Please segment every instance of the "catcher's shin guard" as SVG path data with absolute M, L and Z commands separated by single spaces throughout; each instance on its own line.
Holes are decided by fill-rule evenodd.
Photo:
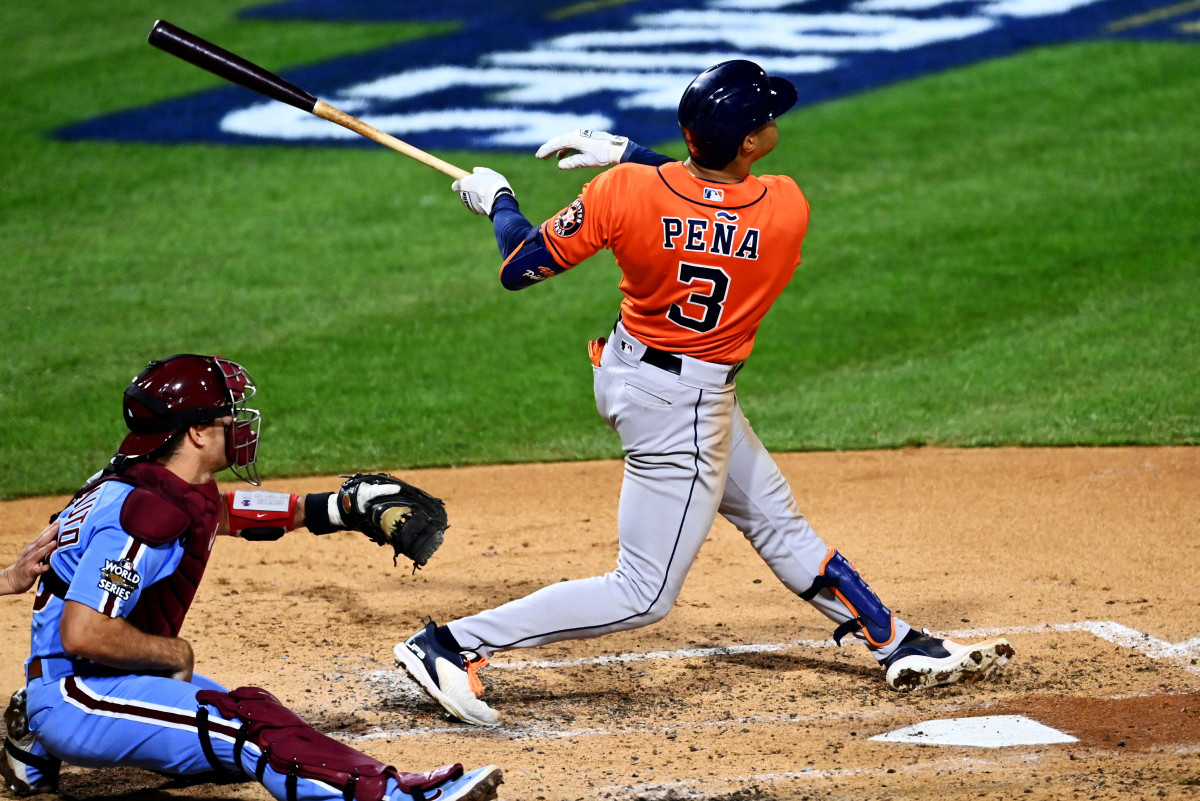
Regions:
M 394 779 L 401 790 L 415 799 L 445 795 L 431 792 L 463 777 L 461 764 L 448 765 L 426 773 L 406 773 L 378 761 L 347 745 L 318 732 L 263 688 L 242 687 L 228 692 L 204 690 L 195 694 L 200 706 L 197 716 L 202 748 L 215 769 L 228 771 L 229 767 L 218 761 L 212 745 L 212 735 L 217 724 L 209 722 L 207 706 L 213 706 L 227 720 L 239 720 L 243 722 L 236 735 L 234 750 L 237 767 L 241 769 L 241 754 L 246 741 L 255 744 L 262 753 L 254 769 L 255 778 L 261 782 L 268 768 L 286 777 L 288 799 L 298 798 L 297 777 L 317 781 L 341 789 L 347 801 L 382 801 L 385 797 L 389 779 Z M 501 782 L 497 768 L 491 789 Z
M 896 629 L 893 615 L 855 570 L 847 559 L 836 551 L 831 550 L 813 584 L 801 597 L 817 606 L 828 616 L 835 620 L 844 619 L 834 632 L 833 637 L 838 646 L 847 634 L 859 631 L 870 647 L 879 648 L 890 644 L 895 636 Z M 829 591 L 822 596 L 822 590 Z

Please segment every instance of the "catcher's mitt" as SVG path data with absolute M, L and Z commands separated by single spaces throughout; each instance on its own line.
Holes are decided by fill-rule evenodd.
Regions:
M 445 530 L 449 527 L 447 514 L 442 500 L 408 483 L 384 473 L 359 474 L 347 477 L 338 492 L 338 507 L 345 525 L 364 534 L 379 545 L 391 545 L 394 550 L 394 564 L 400 554 L 412 560 L 416 569 L 423 567 L 443 542 Z

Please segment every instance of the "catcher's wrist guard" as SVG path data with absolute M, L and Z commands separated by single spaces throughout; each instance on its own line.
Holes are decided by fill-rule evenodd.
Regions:
M 337 494 L 332 493 L 315 493 L 305 496 L 305 525 L 313 534 L 322 535 L 344 530 L 348 528 L 337 508 Z
M 231 490 L 224 493 L 229 516 L 230 534 L 250 541 L 269 541 L 276 540 L 295 528 L 295 514 L 299 496 L 292 494 L 253 490 Z

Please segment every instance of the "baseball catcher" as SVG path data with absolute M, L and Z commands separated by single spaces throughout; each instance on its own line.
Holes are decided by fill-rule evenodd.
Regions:
M 231 689 L 196 671 L 194 648 L 180 633 L 217 541 L 226 534 L 249 540 L 274 540 L 299 527 L 320 535 L 353 528 L 423 566 L 440 544 L 448 522 L 441 500 L 386 474 L 354 474 L 334 491 L 301 495 L 259 490 L 256 463 L 261 413 L 247 405 L 256 392 L 255 382 L 241 365 L 221 357 L 183 354 L 152 362 L 125 390 L 123 414 L 128 432 L 109 466 L 87 482 L 56 518 L 57 548 L 50 554 L 33 607 L 26 685 L 10 698 L 0 773 L 7 788 L 21 796 L 57 789 L 61 762 L 90 767 L 132 766 L 183 777 L 216 772 L 257 780 L 278 801 L 491 801 L 503 775 L 494 764 L 468 771 L 459 762 L 416 774 L 400 770 L 319 732 L 264 688 L 243 685 Z M 228 467 L 254 487 L 221 492 L 214 475 Z

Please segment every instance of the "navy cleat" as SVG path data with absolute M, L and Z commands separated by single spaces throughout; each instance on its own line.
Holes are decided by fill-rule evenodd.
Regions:
M 984 679 L 1005 665 L 1015 653 L 1008 641 L 1002 638 L 987 642 L 964 645 L 931 636 L 927 629 L 918 630 L 909 631 L 898 647 L 883 663 L 886 683 L 894 690 L 905 692 L 958 683 L 973 683 Z
M 468 723 L 484 726 L 497 726 L 500 722 L 499 714 L 478 698 L 484 688 L 475 671 L 487 664 L 487 659 L 480 657 L 468 659 L 467 655 L 449 650 L 438 643 L 435 634 L 436 624 L 430 620 L 424 628 L 405 641 L 395 646 L 394 651 L 398 666 L 403 666 L 407 672 L 433 699 L 437 701 L 454 717 Z

